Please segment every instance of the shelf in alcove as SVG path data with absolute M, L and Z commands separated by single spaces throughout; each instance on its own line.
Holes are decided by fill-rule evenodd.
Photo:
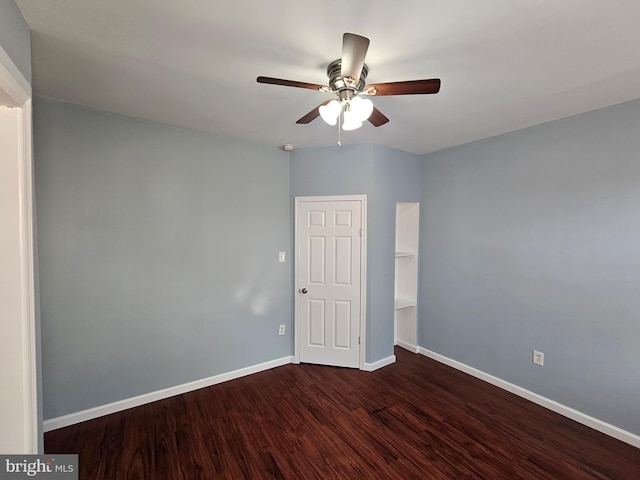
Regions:
M 398 310 L 400 309 L 414 307 L 416 306 L 416 302 L 414 301 L 401 298 L 395 298 L 394 301 L 394 310 Z
M 415 258 L 416 257 L 416 253 L 414 252 L 396 252 L 395 255 L 396 258 L 407 257 L 411 257 Z

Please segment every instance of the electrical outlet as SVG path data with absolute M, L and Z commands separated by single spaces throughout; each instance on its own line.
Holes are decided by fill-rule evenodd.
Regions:
M 285 335 L 286 326 L 283 324 L 281 325 L 279 325 L 279 329 L 278 334 L 281 335 Z
M 533 353 L 533 363 L 537 365 L 542 366 L 544 365 L 544 353 L 539 351 L 534 350 Z

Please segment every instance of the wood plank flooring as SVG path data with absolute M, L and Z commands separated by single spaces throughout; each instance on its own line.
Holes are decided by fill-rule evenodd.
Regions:
M 588 428 L 491 385 L 429 359 L 397 348 L 397 363 L 374 372 L 310 365 L 289 365 L 46 433 L 44 450 L 48 453 L 79 453 L 80 479 L 181 479 L 483 479 L 640 479 L 640 450 Z

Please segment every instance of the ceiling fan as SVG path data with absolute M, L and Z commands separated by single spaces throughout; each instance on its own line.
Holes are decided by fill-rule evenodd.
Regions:
M 337 98 L 325 102 L 297 120 L 297 124 L 308 124 L 320 115 L 329 125 L 336 125 L 342 115 L 342 130 L 356 130 L 367 120 L 376 127 L 386 124 L 390 120 L 380 112 L 366 96 L 381 96 L 427 94 L 439 93 L 441 79 L 428 79 L 364 85 L 369 70 L 365 60 L 370 41 L 368 38 L 347 32 L 343 36 L 342 57 L 330 63 L 327 69 L 329 79 L 328 86 L 262 76 L 257 77 L 257 82 L 262 83 L 308 89 L 333 93 Z

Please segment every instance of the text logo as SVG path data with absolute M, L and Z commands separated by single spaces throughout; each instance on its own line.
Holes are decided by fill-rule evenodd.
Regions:
M 60 480 L 78 480 L 78 455 L 65 454 L 63 455 L 0 455 L 0 480 L 37 479 Z

